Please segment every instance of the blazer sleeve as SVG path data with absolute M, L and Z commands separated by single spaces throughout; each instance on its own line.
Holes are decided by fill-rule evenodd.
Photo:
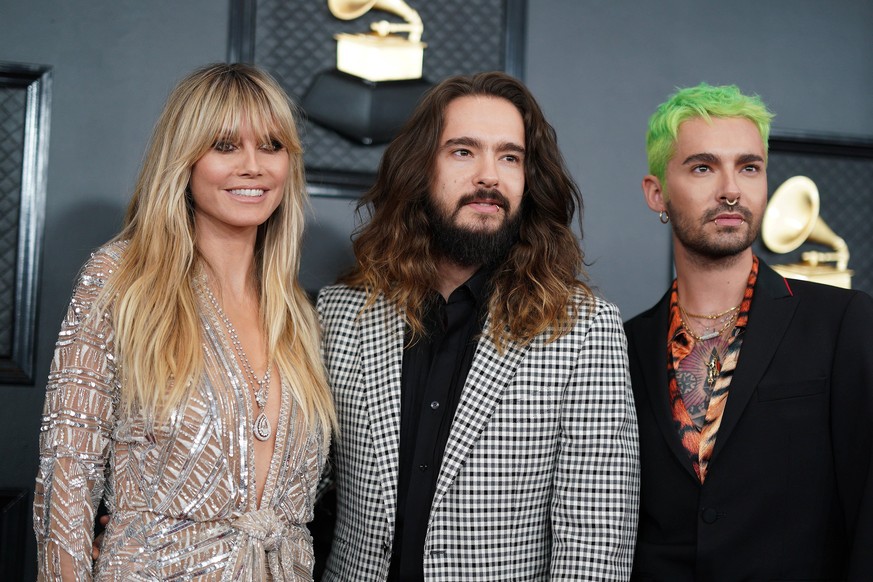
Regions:
M 583 339 L 576 367 L 565 393 L 561 415 L 561 438 L 551 511 L 553 537 L 551 572 L 551 580 L 591 580 L 615 582 L 630 579 L 638 517 L 639 493 L 639 458 L 637 424 L 628 370 L 627 343 L 618 309 L 610 304 L 598 301 L 590 326 Z
M 109 315 L 92 316 L 92 305 L 116 263 L 104 250 L 93 256 L 81 273 L 58 338 L 49 375 L 39 438 L 40 461 L 34 494 L 34 525 L 38 546 L 39 580 L 90 580 L 92 573 L 91 550 L 95 513 L 104 492 L 104 481 L 117 392 L 115 388 L 114 335 Z
M 832 396 L 831 424 L 833 435 L 837 482 L 847 528 L 849 548 L 848 581 L 873 580 L 873 477 L 873 330 L 873 298 L 863 293 L 857 293 L 848 304 L 843 316 L 834 353 L 831 384 Z

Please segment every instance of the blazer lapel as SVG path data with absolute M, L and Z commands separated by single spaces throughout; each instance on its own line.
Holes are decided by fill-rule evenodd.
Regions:
M 502 394 L 513 378 L 530 345 L 522 347 L 512 342 L 506 346 L 502 355 L 498 353 L 496 347 L 489 337 L 490 315 L 483 331 L 455 413 L 440 471 L 432 504 L 432 515 L 451 485 L 500 401 Z
M 372 307 L 361 314 L 358 321 L 360 335 L 362 378 L 372 439 L 387 517 L 392 528 L 395 520 L 399 464 L 399 446 L 401 399 L 401 383 L 403 348 L 405 327 L 401 316 L 381 296 Z
M 749 315 L 748 323 L 736 368 L 730 386 L 721 425 L 718 431 L 710 465 L 714 462 L 720 451 L 725 445 L 773 357 L 792 318 L 797 306 L 797 301 L 793 299 L 786 280 L 771 269 L 759 259 L 759 273 Z
M 669 322 L 669 303 L 670 291 L 661 300 L 645 317 L 637 319 L 632 340 L 643 373 L 648 404 L 653 408 L 653 415 L 659 428 L 669 447 L 679 462 L 694 480 L 698 480 L 689 456 L 682 444 L 673 421 L 667 378 L 667 338 Z

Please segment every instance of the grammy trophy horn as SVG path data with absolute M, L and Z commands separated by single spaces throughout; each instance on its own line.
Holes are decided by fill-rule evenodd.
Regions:
M 813 242 L 832 248 L 834 252 L 824 252 L 813 251 L 802 253 L 803 262 L 814 266 L 824 262 L 836 262 L 837 270 L 846 270 L 850 253 L 844 240 L 833 232 L 819 216 L 820 200 L 818 189 L 812 180 L 804 176 L 795 176 L 785 181 L 773 194 L 765 212 L 762 227 L 762 238 L 765 245 L 775 253 L 786 253 L 795 249 L 805 242 Z
M 328 0 L 328 8 L 335 17 L 342 20 L 352 20 L 360 17 L 372 9 L 379 10 L 400 16 L 408 23 L 404 25 L 392 24 L 384 21 L 376 23 L 370 26 L 380 35 L 385 36 L 390 32 L 408 32 L 410 42 L 420 42 L 423 29 L 422 21 L 418 13 L 402 0 Z

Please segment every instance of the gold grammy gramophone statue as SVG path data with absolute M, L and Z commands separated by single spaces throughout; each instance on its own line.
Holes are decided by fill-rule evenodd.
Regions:
M 328 0 L 328 8 L 335 17 L 342 20 L 354 20 L 374 9 L 398 15 L 404 19 L 405 23 L 392 23 L 384 20 L 370 23 L 371 34 L 356 34 L 340 33 L 335 35 L 337 42 L 337 69 L 355 76 L 375 82 L 422 78 L 423 52 L 426 45 L 421 40 L 424 28 L 419 14 L 402 0 Z M 393 33 L 408 32 L 408 39 Z
M 849 251 L 845 241 L 833 232 L 819 216 L 820 200 L 818 189 L 810 178 L 803 176 L 795 176 L 785 181 L 772 195 L 765 212 L 762 225 L 762 239 L 765 246 L 775 253 L 789 253 L 805 242 L 817 243 L 832 248 L 829 252 L 807 251 L 802 253 L 800 263 L 773 265 L 774 270 L 788 278 L 807 280 L 850 289 L 852 272 L 848 269 Z
M 334 35 L 337 41 L 337 63 L 335 69 L 320 72 L 313 80 L 303 97 L 302 104 L 308 119 L 360 145 L 373 145 L 386 143 L 392 139 L 411 113 L 423 93 L 432 86 L 423 77 L 423 51 L 426 45 L 421 40 L 423 25 L 418 13 L 401 0 L 328 0 L 328 8 L 335 17 L 342 20 L 353 20 L 374 9 L 398 15 L 404 19 L 405 23 L 394 23 L 382 20 L 369 25 L 372 32 L 355 34 L 341 33 Z M 408 33 L 408 38 L 397 33 Z

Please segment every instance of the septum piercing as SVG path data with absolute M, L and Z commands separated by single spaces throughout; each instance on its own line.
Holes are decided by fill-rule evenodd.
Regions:
M 739 199 L 740 198 L 737 198 L 732 201 L 726 200 L 725 199 L 725 203 L 730 207 L 731 207 L 735 206 L 738 203 Z

